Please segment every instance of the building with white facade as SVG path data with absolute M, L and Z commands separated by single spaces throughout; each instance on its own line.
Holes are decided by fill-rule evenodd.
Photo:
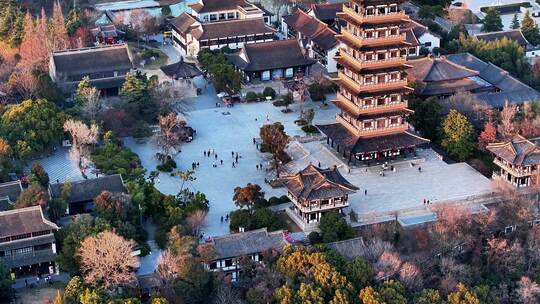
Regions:
M 183 55 L 195 57 L 201 49 L 218 49 L 226 46 L 232 49 L 236 49 L 241 48 L 243 44 L 250 43 L 273 41 L 275 30 L 268 26 L 265 20 L 269 22 L 273 19 L 267 17 L 267 13 L 255 5 L 243 0 L 232 0 L 228 1 L 212 0 L 204 0 L 190 5 L 192 11 L 191 15 L 185 12 L 170 21 L 172 32 L 174 45 Z

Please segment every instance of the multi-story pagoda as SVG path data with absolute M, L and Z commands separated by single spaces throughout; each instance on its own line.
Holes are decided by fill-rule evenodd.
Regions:
M 429 141 L 412 133 L 406 120 L 412 111 L 408 109 L 406 94 L 414 90 L 407 86 L 406 70 L 411 67 L 407 65 L 407 49 L 412 46 L 407 41 L 405 30 L 410 19 L 399 7 L 401 0 L 351 0 L 343 6 L 343 12 L 338 13 L 338 17 L 346 22 L 337 38 L 344 44 L 336 58 L 340 67 L 335 83 L 339 86 L 336 103 L 341 110 L 337 115 L 337 123 L 317 126 L 328 137 L 327 142 L 351 161 L 365 161 L 390 159 L 402 156 L 408 152 L 413 152 L 415 147 Z

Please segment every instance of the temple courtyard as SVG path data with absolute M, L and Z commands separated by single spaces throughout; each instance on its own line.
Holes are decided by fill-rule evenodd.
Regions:
M 287 150 L 294 160 L 283 169 L 288 172 L 296 172 L 310 163 L 324 167 L 337 166 L 344 177 L 361 189 L 350 197 L 351 210 L 355 211 L 359 219 L 354 225 L 393 219 L 396 213 L 406 221 L 405 216 L 412 217 L 408 222 L 423 221 L 434 218 L 430 209 L 438 204 L 457 201 L 474 204 L 477 198 L 490 193 L 492 182 L 465 163 L 446 164 L 430 149 L 419 150 L 416 158 L 388 164 L 395 166 L 395 171 L 387 170 L 380 176 L 381 165 L 373 164 L 369 167 L 348 168 L 341 158 L 326 145 L 326 141 L 321 137 L 309 137 L 293 122 L 298 119 L 301 105 L 293 104 L 291 113 L 281 113 L 282 108 L 274 107 L 270 102 L 244 103 L 229 107 L 216 107 L 217 98 L 212 86 L 207 86 L 200 97 L 190 98 L 178 105 L 189 123 L 196 131 L 194 141 L 181 145 L 181 152 L 175 158 L 181 170 L 191 169 L 192 162 L 199 163 L 195 175 L 197 179 L 185 184 L 190 190 L 204 192 L 211 203 L 206 226 L 204 230 L 206 236 L 224 235 L 228 233 L 228 222 L 220 220 L 237 207 L 232 200 L 234 187 L 244 186 L 249 182 L 259 184 L 265 192 L 267 197 L 286 195 L 285 188 L 273 188 L 264 180 L 271 177 L 267 170 L 257 170 L 256 165 L 262 164 L 267 169 L 270 155 L 258 152 L 252 138 L 259 138 L 259 129 L 264 124 L 280 121 L 285 127 L 285 132 L 293 138 Z M 45 168 L 51 175 L 51 180 L 81 179 L 80 175 L 70 159 L 66 150 L 60 149 L 51 157 L 41 160 Z M 155 170 L 158 163 L 155 155 L 158 150 L 151 139 L 141 143 L 127 137 L 124 142 L 141 158 L 142 164 L 149 172 Z M 331 103 L 326 107 L 321 107 L 321 102 L 305 102 L 303 109 L 315 108 L 314 124 L 333 122 L 338 109 Z M 167 194 L 178 194 L 182 182 L 179 177 L 162 172 L 156 182 L 157 189 Z M 240 154 L 239 163 L 233 168 L 232 152 Z M 204 156 L 203 151 L 214 150 L 214 154 L 209 157 Z M 424 205 L 424 199 L 434 203 L 429 206 Z M 198 87 L 205 87 L 199 78 Z

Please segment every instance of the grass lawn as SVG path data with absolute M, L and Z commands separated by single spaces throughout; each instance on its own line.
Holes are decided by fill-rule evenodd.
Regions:
M 142 60 L 142 55 L 145 49 L 149 49 L 158 54 L 159 56 L 154 61 L 150 60 L 151 59 L 146 60 L 145 69 L 157 69 L 167 63 L 168 57 L 165 53 L 158 49 L 153 47 L 150 47 L 142 43 L 138 44 L 137 42 L 128 42 L 128 45 L 131 51 L 134 55 L 134 59 L 136 67 L 140 67 L 140 63 L 143 59 Z

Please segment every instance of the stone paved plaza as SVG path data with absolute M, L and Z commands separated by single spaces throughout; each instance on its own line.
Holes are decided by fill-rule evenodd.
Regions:
M 363 168 L 353 169 L 349 174 L 348 169 L 340 158 L 326 146 L 325 141 L 315 141 L 300 143 L 297 139 L 304 136 L 304 132 L 293 122 L 298 118 L 299 108 L 297 104 L 291 106 L 292 113 L 284 114 L 269 102 L 236 105 L 232 108 L 216 107 L 217 98 L 212 87 L 208 86 L 201 97 L 191 98 L 184 102 L 181 107 L 188 122 L 197 132 L 193 141 L 182 145 L 181 152 L 175 158 L 181 170 L 191 169 L 191 162 L 199 162 L 200 166 L 196 171 L 196 180 L 186 186 L 193 190 L 205 193 L 210 202 L 210 211 L 204 231 L 207 236 L 228 234 L 228 222 L 221 222 L 221 217 L 236 208 L 232 200 L 234 188 L 250 182 L 260 184 L 268 197 L 286 194 L 283 188 L 272 189 L 265 181 L 268 172 L 255 169 L 258 163 L 267 166 L 270 155 L 258 152 L 252 142 L 253 137 L 258 137 L 259 129 L 263 124 L 278 121 L 284 123 L 287 134 L 297 138 L 291 142 L 288 152 L 294 160 L 285 169 L 292 172 L 302 168 L 311 162 L 324 167 L 338 165 L 342 174 L 361 189 L 350 197 L 351 208 L 361 216 L 391 214 L 395 211 L 422 208 L 424 198 L 436 203 L 446 201 L 464 199 L 468 197 L 491 192 L 491 181 L 465 163 L 447 164 L 439 159 L 431 149 L 419 151 L 418 158 L 413 161 L 418 164 L 411 168 L 410 161 L 403 161 L 395 164 L 396 172 L 386 171 L 384 177 L 379 176 L 380 165 L 373 165 L 367 169 Z M 62 150 L 42 162 L 51 175 L 51 180 L 79 179 L 81 174 L 67 157 L 67 151 Z M 127 137 L 125 144 L 141 157 L 143 166 L 149 171 L 155 170 L 158 162 L 155 158 L 156 148 L 151 140 L 141 144 Z M 324 109 L 320 109 L 320 103 L 307 102 L 303 108 L 316 108 L 314 123 L 332 123 L 338 109 L 332 105 Z M 167 194 L 175 194 L 180 190 L 181 179 L 162 173 L 156 183 L 157 189 Z M 230 152 L 238 152 L 240 156 L 239 165 L 232 169 L 233 158 Z M 205 157 L 202 152 L 213 148 L 218 157 Z M 199 78 L 199 87 L 205 87 Z M 422 166 L 422 172 L 418 173 L 418 166 Z M 213 162 L 217 163 L 217 169 L 212 166 Z M 367 188 L 368 194 L 363 193 Z

